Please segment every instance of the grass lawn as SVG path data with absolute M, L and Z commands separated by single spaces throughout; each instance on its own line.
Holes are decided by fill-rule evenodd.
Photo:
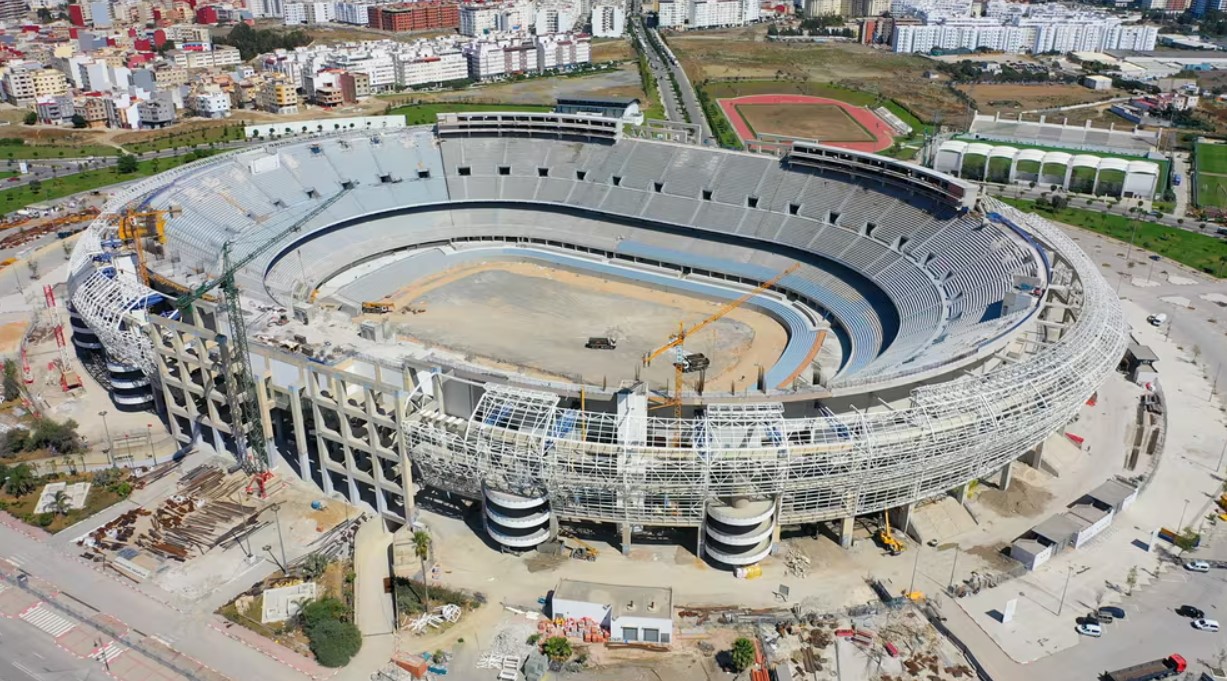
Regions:
M 1038 210 L 1033 201 L 1002 197 L 1002 201 L 1026 211 L 1034 212 L 1054 220 L 1093 231 L 1127 243 L 1136 224 L 1135 245 L 1217 277 L 1227 276 L 1227 241 L 1216 237 L 1116 215 L 1069 207 L 1058 211 Z
M 85 191 L 96 190 L 118 183 L 139 179 L 173 168 L 193 160 L 191 153 L 180 156 L 140 161 L 135 172 L 127 174 L 119 174 L 115 168 L 107 168 L 66 175 L 42 182 L 38 189 L 32 188 L 29 184 L 13 188 L 0 190 L 0 210 L 10 212 L 31 204 L 49 201 Z
M 49 532 L 56 533 L 109 507 L 125 498 L 109 487 L 92 484 L 83 509 L 71 509 L 64 515 L 52 515 L 51 523 L 43 528 Z M 31 493 L 18 497 L 12 496 L 0 490 L 0 506 L 11 515 L 29 524 L 37 525 L 33 512 L 44 484 L 52 480 L 42 479 Z M 92 474 L 58 476 L 58 480 L 70 483 L 92 480 Z
M 196 145 L 206 146 L 211 143 L 218 143 L 244 139 L 243 125 L 237 126 L 214 126 L 170 132 L 164 135 L 149 137 L 130 143 L 123 143 L 124 148 L 135 154 L 161 150 L 179 147 L 190 148 Z
M 434 124 L 438 113 L 482 111 L 537 112 L 546 112 L 551 111 L 552 107 L 540 105 L 492 104 L 478 104 L 463 102 L 440 102 L 438 103 L 427 103 L 397 107 L 390 110 L 389 115 L 404 115 L 408 125 L 419 125 Z
M 112 146 L 91 144 L 79 145 L 29 145 L 4 144 L 0 146 L 0 159 L 12 159 L 16 160 L 33 159 L 79 158 L 93 156 L 114 156 L 120 154 L 119 150 Z
M 1208 144 L 1200 143 L 1195 146 L 1196 168 L 1197 172 L 1203 172 L 1219 174 L 1227 174 L 1227 144 Z

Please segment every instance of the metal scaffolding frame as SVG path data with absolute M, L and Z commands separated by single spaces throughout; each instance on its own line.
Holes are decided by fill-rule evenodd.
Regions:
M 1041 329 L 1029 355 L 942 383 L 917 386 L 906 406 L 786 419 L 779 403 L 712 405 L 695 419 L 657 418 L 635 409 L 621 414 L 588 412 L 562 406 L 554 393 L 487 384 L 468 420 L 444 414 L 439 404 L 427 399 L 399 421 L 409 456 L 426 483 L 477 499 L 483 487 L 523 496 L 546 497 L 558 518 L 663 526 L 701 526 L 707 501 L 742 496 L 779 500 L 779 522 L 793 524 L 878 512 L 942 493 L 969 480 L 988 475 L 1064 427 L 1116 366 L 1128 339 L 1119 301 L 1092 261 L 1056 226 L 987 197 L 981 207 L 1001 214 L 1028 230 L 1053 257 L 1049 298 L 1060 293 L 1065 322 L 1060 329 Z M 157 375 L 150 340 L 140 330 L 142 302 L 152 293 L 133 275 L 106 273 L 92 262 L 115 229 L 98 219 L 83 235 L 71 257 L 69 285 L 72 304 L 116 360 L 140 366 L 150 377 Z M 200 166 L 219 162 L 214 158 L 172 170 L 116 193 L 108 203 L 108 211 L 142 200 Z M 460 380 L 437 374 L 437 381 Z

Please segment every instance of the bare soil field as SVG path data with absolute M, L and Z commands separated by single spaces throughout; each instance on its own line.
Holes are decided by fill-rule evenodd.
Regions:
M 933 69 L 933 64 L 921 56 L 893 53 L 856 44 L 786 44 L 765 42 L 766 23 L 751 27 L 718 31 L 691 32 L 667 35 L 668 41 L 693 83 L 735 78 L 746 80 L 763 79 L 781 81 L 769 92 L 790 94 L 793 85 L 798 86 L 797 94 L 822 94 L 803 91 L 804 86 L 831 83 L 894 99 L 925 122 L 931 122 L 939 116 L 945 125 L 965 125 L 971 121 L 967 108 L 947 86 L 946 82 L 924 79 L 924 72 Z
M 398 97 L 371 99 L 380 105 L 380 113 L 384 107 L 426 102 L 457 102 L 554 105 L 558 97 L 587 96 L 610 97 L 622 96 L 636 97 L 646 101 L 636 64 L 630 63 L 612 71 L 577 77 L 534 78 L 518 82 L 500 84 L 465 90 L 425 93 L 407 93 Z
M 628 38 L 594 38 L 591 43 L 591 60 L 595 63 L 619 60 L 630 60 L 635 58 L 635 53 Z
M 431 278 L 411 283 L 389 297 L 398 307 L 425 308 L 421 313 L 392 315 L 403 339 L 462 354 L 466 361 L 547 378 L 611 385 L 640 376 L 658 387 L 672 382 L 671 354 L 662 355 L 651 367 L 640 368 L 643 355 L 668 341 L 680 322 L 690 325 L 719 310 L 721 303 L 677 293 L 530 263 L 496 262 L 461 266 Z M 743 307 L 687 339 L 686 350 L 705 354 L 712 360 L 705 379 L 712 390 L 728 390 L 731 382 L 739 390 L 754 384 L 758 366 L 768 367 L 779 358 L 788 340 L 785 330 L 773 318 Z M 618 338 L 617 350 L 594 350 L 583 347 L 588 336 L 611 336 Z M 687 390 L 695 389 L 698 375 L 688 373 Z
M 876 139 L 839 106 L 827 104 L 744 104 L 736 106 L 736 110 L 757 134 L 769 133 L 829 141 L 852 142 L 872 142 Z
M 992 114 L 998 112 L 1013 112 L 1052 108 L 1100 101 L 1122 95 L 1122 90 L 1093 91 L 1079 85 L 1067 84 L 979 84 L 962 86 L 958 88 L 976 101 L 978 112 L 985 114 Z

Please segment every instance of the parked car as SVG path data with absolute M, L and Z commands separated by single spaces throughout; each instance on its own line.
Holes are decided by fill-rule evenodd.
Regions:
M 1185 604 L 1179 607 L 1175 612 L 1179 615 L 1195 619 L 1201 619 L 1205 617 L 1205 612 L 1201 609 L 1194 606 Z
M 1109 623 L 1116 619 L 1125 619 L 1126 613 L 1122 608 L 1114 606 L 1105 606 L 1099 608 L 1096 613 L 1097 618 L 1102 622 Z
M 1148 316 L 1147 320 L 1151 325 L 1156 327 L 1161 326 L 1167 321 L 1168 316 L 1164 313 L 1159 313 Z
M 1219 632 L 1219 624 L 1216 620 L 1201 618 L 1192 621 L 1192 625 L 1194 628 L 1202 631 L 1215 632 Z
M 1200 560 L 1185 562 L 1184 566 L 1186 570 L 1202 573 L 1206 573 L 1210 571 L 1210 566 L 1208 562 Z
M 1092 637 L 1102 637 L 1102 626 L 1099 624 L 1086 622 L 1076 625 L 1076 631 L 1081 635 Z

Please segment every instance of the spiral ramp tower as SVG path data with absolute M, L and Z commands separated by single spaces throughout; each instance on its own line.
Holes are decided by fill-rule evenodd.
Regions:
M 762 560 L 770 553 L 777 522 L 775 503 L 769 499 L 753 499 L 746 497 L 737 497 L 727 501 L 717 499 L 708 504 L 705 517 L 703 544 L 704 552 L 708 558 L 720 564 L 733 567 L 740 567 L 754 564 Z
M 483 491 L 483 520 L 486 531 L 491 539 L 502 546 L 512 549 L 527 549 L 535 547 L 551 537 L 551 513 L 547 497 L 526 497 L 493 490 L 487 487 Z
M 125 411 L 140 411 L 150 409 L 154 406 L 153 386 L 150 380 L 138 366 L 113 358 L 108 355 L 106 361 L 107 372 L 112 399 L 118 408 Z

